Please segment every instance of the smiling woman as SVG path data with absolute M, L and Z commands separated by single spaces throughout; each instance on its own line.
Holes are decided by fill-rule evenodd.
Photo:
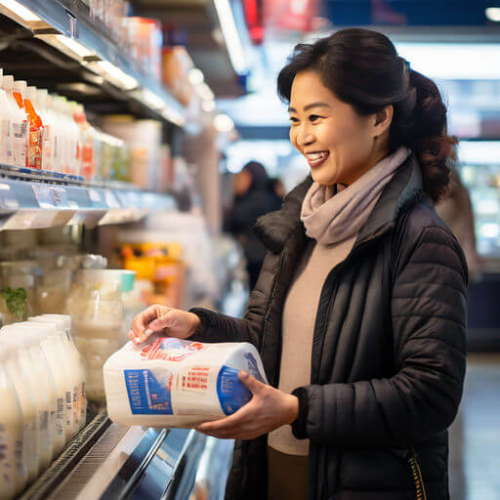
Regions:
M 454 419 L 460 401 L 465 370 L 466 290 L 468 275 L 463 253 L 452 233 L 436 214 L 432 204 L 446 193 L 449 179 L 448 162 L 453 162 L 455 139 L 446 134 L 446 109 L 435 83 L 409 68 L 386 36 L 370 30 L 346 29 L 310 44 L 300 44 L 278 77 L 278 93 L 289 103 L 291 143 L 306 157 L 312 174 L 286 197 L 281 209 L 259 218 L 255 229 L 268 251 L 243 319 L 232 318 L 204 309 L 185 311 L 156 309 L 136 317 L 132 337 L 139 337 L 151 330 L 164 329 L 167 335 L 197 338 L 206 342 L 249 341 L 258 347 L 270 385 L 264 385 L 244 373 L 239 378 L 254 394 L 250 402 L 231 416 L 199 427 L 200 431 L 217 437 L 238 439 L 225 497 L 230 500 L 270 499 L 349 500 L 445 500 L 449 498 L 447 478 L 447 428 Z
M 376 115 L 363 116 L 358 114 L 352 106 L 339 99 L 323 84 L 319 73 L 314 70 L 306 70 L 296 75 L 291 92 L 289 109 L 291 125 L 290 132 L 290 139 L 295 148 L 306 157 L 310 167 L 313 180 L 322 185 L 342 184 L 347 185 L 351 184 L 388 154 L 389 144 L 389 128 L 393 113 L 393 106 L 388 106 Z

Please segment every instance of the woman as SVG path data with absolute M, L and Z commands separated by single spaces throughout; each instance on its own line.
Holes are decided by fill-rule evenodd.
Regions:
M 453 156 L 455 140 L 446 135 L 446 109 L 435 83 L 410 68 L 385 35 L 362 29 L 346 29 L 310 44 L 300 44 L 278 78 L 279 94 L 289 103 L 291 143 L 307 158 L 312 175 L 289 194 L 280 210 L 260 218 L 255 228 L 269 251 L 243 320 L 200 309 L 188 312 L 152 307 L 136 318 L 130 335 L 140 341 L 151 331 L 164 330 L 167 335 L 186 338 L 194 334 L 206 341 L 249 341 L 259 347 L 271 388 L 244 374 L 240 377 L 255 395 L 249 403 L 230 417 L 199 426 L 200 431 L 217 437 L 238 439 L 226 497 L 233 499 L 293 498 L 357 500 L 449 499 L 447 473 L 448 429 L 459 407 L 465 370 L 467 270 L 463 253 L 451 232 L 437 216 L 432 205 L 446 192 L 449 179 L 447 164 Z

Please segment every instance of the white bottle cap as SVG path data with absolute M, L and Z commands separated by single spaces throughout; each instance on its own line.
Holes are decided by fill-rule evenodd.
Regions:
M 13 89 L 14 83 L 14 77 L 11 75 L 4 75 L 3 78 L 3 86 L 4 90 L 9 91 L 10 91 Z
M 31 105 L 35 105 L 37 97 L 37 88 L 34 86 L 30 86 L 28 87 L 27 88 L 26 95 L 26 99 L 30 101 L 33 104 Z
M 14 91 L 18 92 L 22 95 L 23 99 L 25 98 L 27 86 L 27 82 L 22 80 L 16 80 L 15 82 L 14 80 L 14 85 L 13 87 Z
M 46 89 L 38 89 L 37 92 L 37 103 L 38 107 L 45 108 L 46 106 L 47 99 L 48 95 L 48 90 Z
M 70 315 L 56 314 L 42 314 L 41 316 L 37 316 L 39 317 L 51 319 L 59 319 L 64 321 L 64 327 L 67 329 L 71 329 L 72 325 L 71 317 Z

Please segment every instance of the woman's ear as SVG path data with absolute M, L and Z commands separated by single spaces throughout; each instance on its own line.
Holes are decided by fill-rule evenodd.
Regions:
M 385 132 L 389 130 L 393 117 L 394 113 L 394 109 L 393 105 L 387 105 L 381 110 L 375 114 L 375 121 L 373 129 L 373 136 L 378 137 L 382 136 Z

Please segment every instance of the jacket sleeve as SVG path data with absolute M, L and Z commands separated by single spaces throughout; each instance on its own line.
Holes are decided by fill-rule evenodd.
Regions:
M 199 331 L 192 339 L 208 342 L 247 342 L 251 343 L 258 349 L 260 349 L 261 337 L 270 289 L 274 280 L 274 273 L 273 264 L 276 260 L 276 255 L 269 253 L 264 262 L 256 285 L 250 296 L 244 317 L 240 319 L 232 317 L 203 308 L 194 308 L 189 311 L 199 316 L 201 323 L 201 327 Z
M 386 379 L 375 379 L 346 384 L 311 385 L 293 391 L 299 399 L 299 417 L 291 426 L 296 438 L 308 438 L 312 441 L 344 447 L 387 446 L 401 447 L 416 444 L 447 428 L 455 417 L 461 397 L 465 373 L 466 351 L 466 300 L 467 270 L 463 254 L 456 240 L 448 230 L 438 226 L 426 227 L 404 257 L 397 263 L 392 288 L 391 311 L 396 367 L 396 375 Z

